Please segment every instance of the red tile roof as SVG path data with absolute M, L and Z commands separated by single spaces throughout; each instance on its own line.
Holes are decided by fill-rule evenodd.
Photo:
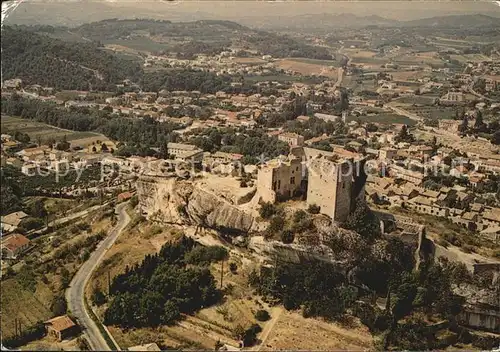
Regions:
M 29 244 L 30 240 L 24 236 L 20 234 L 13 234 L 7 238 L 2 242 L 2 246 L 12 251 L 15 251 L 20 248 Z
M 56 331 L 63 331 L 73 327 L 77 325 L 66 315 L 62 316 L 59 316 L 51 319 L 45 322 L 45 324 L 49 325 Z

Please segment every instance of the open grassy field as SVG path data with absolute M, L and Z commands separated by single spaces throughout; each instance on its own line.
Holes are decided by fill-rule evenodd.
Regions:
M 1 308 L 2 312 L 1 317 L 1 329 L 3 337 L 8 337 L 15 334 L 15 319 L 19 320 L 24 328 L 32 325 L 39 321 L 49 319 L 52 315 L 50 308 L 51 303 L 54 296 L 49 287 L 42 282 L 38 282 L 35 293 L 25 289 L 19 284 L 15 278 L 11 278 L 2 281 Z
M 65 137 L 74 145 L 87 146 L 98 140 L 103 141 L 109 141 L 109 139 L 102 134 L 91 132 L 80 132 L 62 129 L 32 120 L 9 116 L 1 116 L 1 127 L 2 133 L 8 134 L 12 134 L 17 131 L 28 134 L 31 140 L 35 142 L 40 141 L 43 143 L 52 137 L 57 141 Z
M 313 82 L 313 80 L 308 79 L 305 77 L 298 75 L 294 75 L 280 74 L 278 75 L 274 75 L 252 76 L 245 76 L 245 81 L 252 82 L 274 81 L 281 82 L 293 82 L 316 83 L 318 82 Z

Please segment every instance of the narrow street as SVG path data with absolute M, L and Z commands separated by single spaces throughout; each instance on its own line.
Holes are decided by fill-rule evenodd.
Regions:
M 84 334 L 88 341 L 92 350 L 103 351 L 109 351 L 110 349 L 106 341 L 102 335 L 97 325 L 92 319 L 86 308 L 84 300 L 85 288 L 89 279 L 104 257 L 109 248 L 111 247 L 129 222 L 130 218 L 126 211 L 126 205 L 129 203 L 122 203 L 115 208 L 118 215 L 118 220 L 116 226 L 111 230 L 109 234 L 98 246 L 87 261 L 83 264 L 73 278 L 66 292 L 66 299 L 68 303 L 68 310 L 77 318 L 79 323 L 83 330 Z

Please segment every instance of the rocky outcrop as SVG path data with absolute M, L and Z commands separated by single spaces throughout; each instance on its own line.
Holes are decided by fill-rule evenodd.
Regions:
M 138 178 L 137 185 L 137 191 L 140 208 L 143 214 L 152 220 L 167 223 L 172 223 L 182 225 L 197 225 L 219 230 L 223 232 L 236 234 L 247 233 L 252 226 L 254 219 L 252 215 L 248 214 L 234 205 L 214 194 L 197 186 L 196 181 L 178 179 L 174 177 L 145 177 Z

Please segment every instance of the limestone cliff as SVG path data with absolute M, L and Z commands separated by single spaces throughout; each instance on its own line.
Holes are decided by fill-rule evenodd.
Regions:
M 172 177 L 149 177 L 145 176 L 139 178 L 137 182 L 137 191 L 141 212 L 152 220 L 183 225 L 199 225 L 223 231 L 235 233 L 247 233 L 252 226 L 254 218 L 226 200 L 209 191 L 202 188 L 194 180 L 183 180 Z

